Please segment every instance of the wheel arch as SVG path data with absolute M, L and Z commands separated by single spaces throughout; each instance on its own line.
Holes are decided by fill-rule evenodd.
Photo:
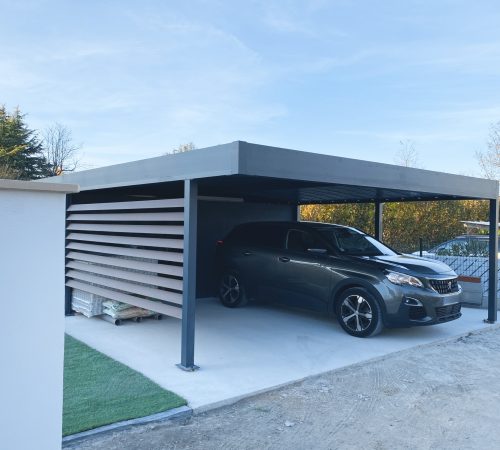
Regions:
M 371 294 L 372 294 L 381 309 L 382 313 L 383 322 L 385 323 L 386 308 L 385 303 L 380 293 L 373 285 L 373 284 L 363 279 L 355 278 L 350 278 L 342 281 L 333 289 L 328 308 L 329 314 L 335 315 L 335 309 L 336 303 L 339 299 L 342 293 L 349 289 L 354 288 L 363 288 L 367 290 Z

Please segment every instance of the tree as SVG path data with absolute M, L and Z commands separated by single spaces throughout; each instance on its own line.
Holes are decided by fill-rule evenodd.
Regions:
M 18 177 L 17 173 L 13 170 L 6 164 L 2 165 L 0 165 L 0 179 L 17 179 Z
M 485 178 L 492 179 L 500 179 L 500 122 L 490 125 L 490 129 L 487 144 L 487 149 L 484 151 L 477 151 L 476 156 L 482 173 Z
M 193 142 L 189 142 L 187 143 L 181 144 L 177 147 L 173 148 L 171 151 L 166 153 L 167 154 L 174 154 L 187 152 L 193 150 L 197 148 Z
M 70 172 L 75 170 L 79 163 L 78 152 L 82 146 L 74 143 L 71 132 L 68 128 L 56 122 L 55 124 L 45 129 L 42 136 L 43 152 L 47 165 L 47 176 L 57 176 L 64 172 Z
M 400 147 L 395 156 L 394 161 L 397 165 L 400 165 L 406 167 L 411 167 L 416 168 L 420 167 L 419 154 L 415 147 L 414 141 L 408 139 L 404 141 L 400 141 Z
M 42 145 L 35 131 L 28 128 L 24 120 L 24 116 L 18 108 L 9 114 L 4 106 L 0 106 L 0 162 L 3 172 L 15 178 L 27 180 L 41 178 L 46 175 L 47 166 L 42 151 Z
M 488 221 L 488 202 L 479 200 L 454 200 L 450 201 L 431 201 L 386 203 L 384 210 L 384 234 L 383 241 L 398 251 L 411 252 L 418 250 L 419 238 L 424 238 L 424 248 L 428 249 L 439 243 L 443 242 L 464 232 L 464 226 L 460 221 L 469 220 Z M 301 216 L 303 220 L 327 222 L 353 226 L 371 234 L 374 232 L 374 214 L 375 210 L 373 204 L 363 204 L 306 205 L 301 207 Z

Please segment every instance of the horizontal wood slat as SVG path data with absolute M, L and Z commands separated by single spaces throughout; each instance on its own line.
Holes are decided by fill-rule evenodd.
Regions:
M 183 264 L 184 232 L 184 198 L 176 198 L 102 203 L 73 204 L 68 207 L 67 224 L 67 237 L 66 271 L 67 286 L 174 317 L 181 318 L 182 314 L 183 267 L 175 264 Z
M 66 274 L 67 277 L 100 285 L 104 287 L 115 289 L 144 296 L 177 304 L 182 304 L 182 294 L 176 293 L 123 281 L 95 275 L 86 272 L 82 272 L 75 270 L 69 270 Z
M 179 221 L 184 221 L 184 212 L 160 212 L 158 213 L 154 212 L 152 213 L 113 213 L 91 214 L 70 214 L 67 219 L 69 221 L 84 221 L 88 222 L 111 221 L 117 222 L 130 221 L 146 222 Z
M 116 255 L 135 257 L 140 258 L 147 258 L 165 261 L 181 263 L 183 262 L 183 254 L 171 252 L 129 248 L 123 247 L 118 247 L 99 245 L 87 244 L 76 242 L 69 242 L 66 247 L 69 249 Z
M 68 231 L 76 230 L 81 231 L 112 232 L 119 233 L 153 234 L 178 235 L 183 235 L 183 226 L 179 225 L 132 225 L 116 224 L 72 223 L 67 226 Z
M 103 210 L 101 211 L 118 210 L 143 209 L 164 208 L 182 208 L 184 205 L 184 198 L 176 198 L 174 199 L 148 200 L 142 201 L 121 202 L 105 203 L 76 204 L 72 205 L 67 210 L 71 212 L 76 211 L 96 211 Z
M 111 235 L 101 235 L 78 233 L 71 233 L 67 236 L 67 240 L 69 240 L 111 243 L 136 246 L 142 246 L 166 248 L 177 249 L 183 249 L 183 239 L 177 239 L 150 238 L 140 237 L 121 236 Z
M 183 282 L 180 280 L 135 272 L 128 270 L 121 270 L 78 261 L 69 261 L 66 266 L 68 268 L 97 274 L 112 277 L 133 281 L 176 290 L 182 291 L 183 287 Z
M 130 295 L 92 285 L 74 280 L 70 280 L 65 284 L 69 287 L 81 290 L 114 300 L 150 310 L 162 314 L 180 319 L 182 318 L 182 308 L 174 306 L 166 305 L 160 302 L 147 300 Z
M 183 268 L 179 266 L 146 262 L 121 258 L 96 255 L 72 251 L 65 256 L 69 259 L 81 261 L 84 261 L 116 267 L 133 269 L 173 276 L 182 277 L 183 275 Z

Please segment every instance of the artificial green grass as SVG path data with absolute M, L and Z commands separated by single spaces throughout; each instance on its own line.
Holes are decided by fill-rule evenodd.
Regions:
M 63 436 L 65 436 L 120 421 L 146 416 L 181 406 L 186 404 L 185 400 L 172 392 L 165 390 L 155 383 L 141 374 L 95 350 L 66 334 L 65 343 L 63 430 Z

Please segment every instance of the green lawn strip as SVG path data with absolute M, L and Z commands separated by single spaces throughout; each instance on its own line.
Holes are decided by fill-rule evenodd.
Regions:
M 120 421 L 146 416 L 181 406 L 186 404 L 185 400 L 172 392 L 165 390 L 155 383 L 141 374 L 95 350 L 66 334 L 65 344 L 64 387 L 63 436 L 65 436 Z

